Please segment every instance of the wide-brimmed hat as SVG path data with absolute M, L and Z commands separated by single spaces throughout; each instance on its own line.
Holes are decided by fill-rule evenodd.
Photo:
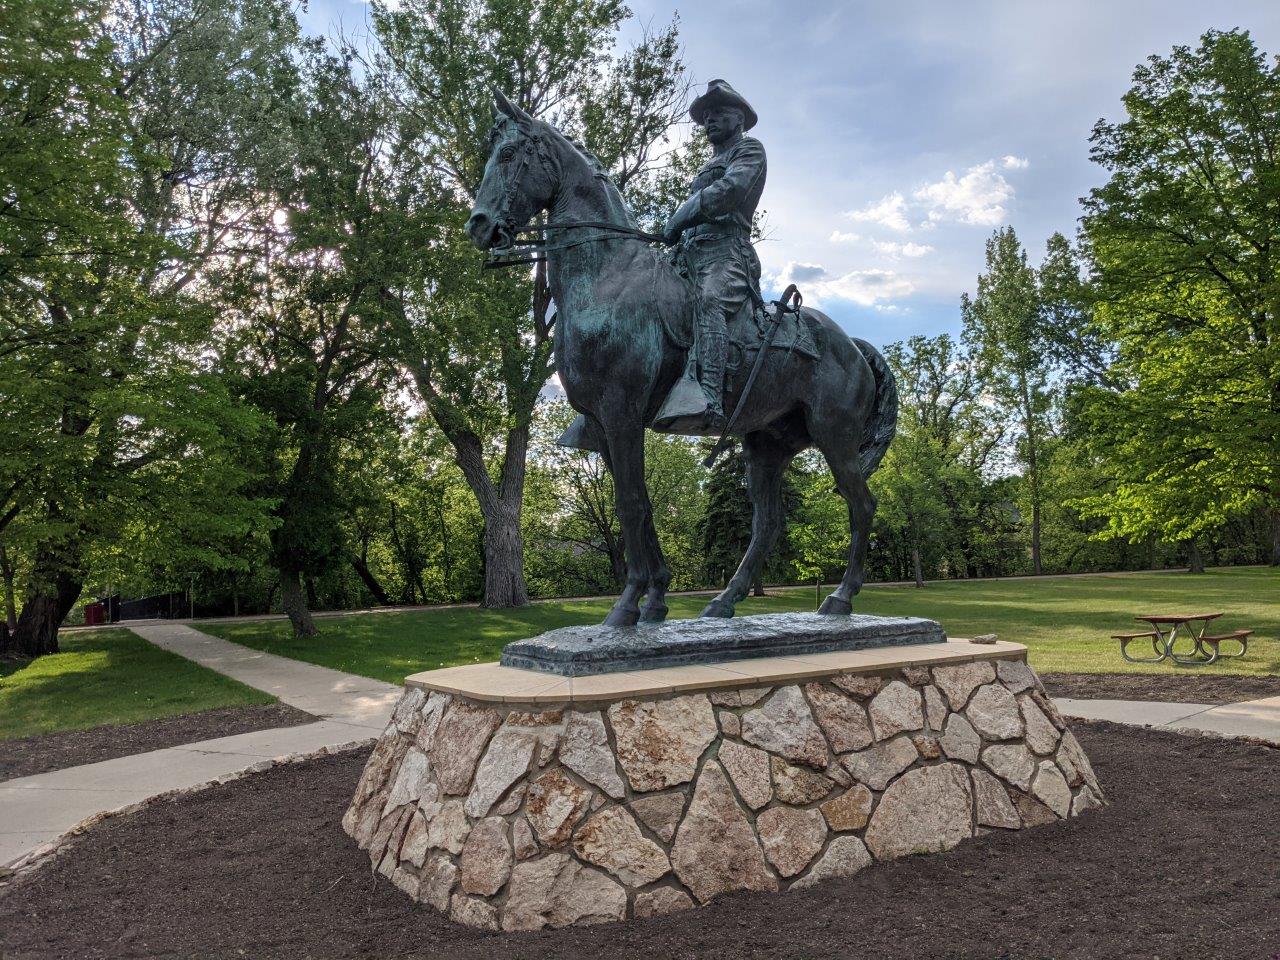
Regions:
M 722 79 L 713 79 L 708 84 L 706 92 L 692 102 L 689 112 L 692 119 L 699 125 L 703 124 L 706 111 L 717 106 L 731 106 L 740 109 L 744 116 L 744 131 L 752 128 L 758 121 L 757 114 L 747 101 L 728 83 Z

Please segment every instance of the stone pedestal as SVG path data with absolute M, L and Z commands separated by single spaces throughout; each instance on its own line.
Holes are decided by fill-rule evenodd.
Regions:
M 376 870 L 411 896 L 472 927 L 525 930 L 628 919 L 689 908 L 733 890 L 783 891 L 853 874 L 883 859 L 945 850 L 984 830 L 1020 830 L 1074 815 L 1105 802 L 1089 762 L 1025 661 L 1025 646 L 951 641 L 909 647 L 762 659 L 570 678 L 489 664 L 432 671 L 407 678 L 404 695 L 368 763 L 342 826 L 370 855 Z

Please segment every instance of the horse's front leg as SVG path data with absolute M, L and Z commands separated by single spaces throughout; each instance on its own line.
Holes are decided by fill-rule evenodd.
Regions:
M 627 567 L 626 585 L 605 621 L 608 626 L 628 626 L 636 624 L 641 618 L 639 600 L 653 584 L 658 588 L 657 596 L 651 593 L 644 612 L 644 619 L 662 619 L 666 609 L 662 597 L 669 579 L 658 543 L 644 473 L 644 438 L 643 425 L 628 425 L 605 428 L 609 451 L 608 462 L 613 475 L 616 511 L 622 527 Z

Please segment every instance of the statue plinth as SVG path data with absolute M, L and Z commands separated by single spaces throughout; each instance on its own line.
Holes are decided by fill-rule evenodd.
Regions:
M 784 891 L 845 877 L 897 856 L 946 850 L 987 829 L 1019 830 L 1074 816 L 1105 801 L 1086 756 L 1015 643 L 950 641 L 748 659 L 570 677 L 486 663 L 414 674 L 367 765 L 343 824 L 382 874 L 408 895 L 472 927 L 516 931 L 630 919 L 685 909 L 735 890 Z
M 631 627 L 599 625 L 565 627 L 506 645 L 501 656 L 501 665 L 570 677 L 688 665 L 704 665 L 738 660 L 875 649 L 885 647 L 946 642 L 945 633 L 936 621 L 911 617 L 883 617 L 860 615 L 832 616 L 798 613 L 783 613 L 726 619 L 707 617 Z

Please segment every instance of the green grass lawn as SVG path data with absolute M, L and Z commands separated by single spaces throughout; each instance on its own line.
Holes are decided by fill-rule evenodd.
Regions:
M 276 702 L 274 698 L 156 647 L 125 629 L 110 629 L 63 634 L 60 638 L 61 652 L 22 664 L 0 661 L 0 740 L 108 724 L 120 724 L 223 707 Z
M 939 620 L 950 636 L 963 637 L 989 633 L 1030 646 L 1032 664 L 1042 672 L 1184 672 L 1197 670 L 1166 665 L 1133 665 L 1122 660 L 1110 633 L 1136 630 L 1134 614 L 1224 611 L 1223 626 L 1256 630 L 1248 657 L 1199 669 L 1216 673 L 1280 674 L 1280 569 L 1218 569 L 1205 574 L 1120 574 L 1090 578 L 998 581 L 955 581 L 914 587 L 870 587 L 859 596 L 854 608 L 861 613 L 923 616 Z M 203 623 L 200 630 L 258 649 L 396 683 L 409 673 L 450 665 L 496 660 L 504 643 L 565 625 L 599 622 L 608 610 L 608 600 L 545 603 L 514 611 L 463 609 L 381 613 L 319 620 L 320 636 L 306 640 L 293 639 L 287 622 Z M 781 591 L 739 605 L 739 614 L 815 609 L 812 588 Z M 672 597 L 671 617 L 695 617 L 706 603 L 706 597 Z

